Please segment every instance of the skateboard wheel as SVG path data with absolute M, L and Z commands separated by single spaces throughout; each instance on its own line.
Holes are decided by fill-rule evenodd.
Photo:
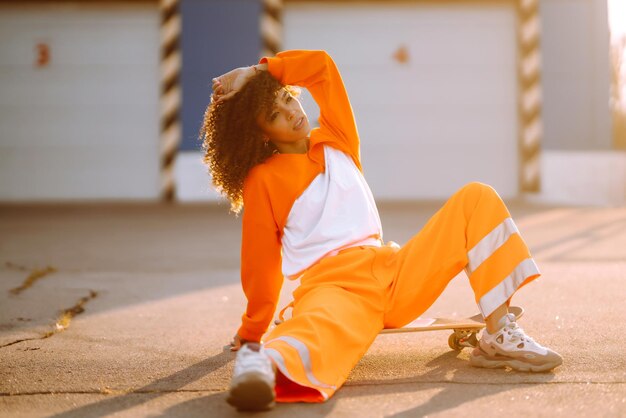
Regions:
M 448 343 L 450 348 L 456 351 L 461 351 L 464 347 L 460 345 L 457 337 L 455 333 L 454 333 L 450 335 L 448 339 Z

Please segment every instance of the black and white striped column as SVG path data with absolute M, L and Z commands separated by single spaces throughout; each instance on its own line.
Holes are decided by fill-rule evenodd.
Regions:
M 159 4 L 161 16 L 161 25 L 160 48 L 161 52 L 160 79 L 161 94 L 160 99 L 160 143 L 161 147 L 160 160 L 161 178 L 160 187 L 162 199 L 169 202 L 175 200 L 176 195 L 174 173 L 174 165 L 182 135 L 180 119 L 181 97 L 180 77 L 181 65 L 180 39 L 181 27 L 181 19 L 178 0 L 159 0 Z
M 260 30 L 262 43 L 262 47 L 260 56 L 273 56 L 282 49 L 282 18 L 283 0 L 263 0 L 263 9 L 260 22 Z
M 519 143 L 520 167 L 520 192 L 539 192 L 541 187 L 540 176 L 540 162 L 541 142 L 543 134 L 541 115 L 542 102 L 541 81 L 540 34 L 539 0 L 518 0 L 518 48 L 519 52 L 518 59 L 519 83 L 519 126 L 520 138 Z

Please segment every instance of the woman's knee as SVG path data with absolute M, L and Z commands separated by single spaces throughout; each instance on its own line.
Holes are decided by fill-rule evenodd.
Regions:
M 480 200 L 486 199 L 490 201 L 495 200 L 500 201 L 501 199 L 495 189 L 491 186 L 487 184 L 480 182 L 476 181 L 468 183 L 459 189 L 457 193 L 458 197 L 462 199 L 462 201 L 467 202 L 470 206 L 475 205 Z
M 496 191 L 492 186 L 481 182 L 476 181 L 465 184 L 458 192 L 462 192 L 473 195 L 492 194 L 498 195 Z

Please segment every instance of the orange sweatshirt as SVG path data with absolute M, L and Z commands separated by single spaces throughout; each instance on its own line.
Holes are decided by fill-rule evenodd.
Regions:
M 242 224 L 241 271 L 242 286 L 248 302 L 238 334 L 245 340 L 259 341 L 266 331 L 274 314 L 283 280 L 281 246 L 285 228 L 295 203 L 304 193 L 317 193 L 314 204 L 324 205 L 324 199 L 332 201 L 332 195 L 327 199 L 329 178 L 323 186 L 325 171 L 333 169 L 342 180 L 333 179 L 335 189 L 342 187 L 339 191 L 335 190 L 334 195 L 346 192 L 354 194 L 355 208 L 350 208 L 350 215 L 360 211 L 361 217 L 356 220 L 357 224 L 340 237 L 341 243 L 336 237 L 321 241 L 321 245 L 334 245 L 343 248 L 348 244 L 369 239 L 373 236 L 382 236 L 382 230 L 373 198 L 362 176 L 359 148 L 359 138 L 350 103 L 340 75 L 330 56 L 325 51 L 285 51 L 272 58 L 263 58 L 260 63 L 267 63 L 271 75 L 285 85 L 297 85 L 308 89 L 320 108 L 319 128 L 311 130 L 309 149 L 306 154 L 277 154 L 252 169 L 245 180 L 243 192 L 244 208 Z M 326 219 L 310 221 L 323 225 L 344 220 L 332 220 L 328 214 L 322 214 Z M 292 222 L 303 223 L 301 217 Z M 323 252 L 337 248 L 322 248 Z M 335 166 L 330 167 L 330 159 Z

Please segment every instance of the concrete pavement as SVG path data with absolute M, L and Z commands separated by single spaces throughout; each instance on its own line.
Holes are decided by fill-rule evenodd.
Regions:
M 127 204 L 81 205 L 0 205 L 0 417 L 94 417 L 109 416 L 224 417 L 241 416 L 224 402 L 235 355 L 223 349 L 236 329 L 245 301 L 239 285 L 240 220 L 228 215 L 227 206 Z M 261 417 L 390 417 L 445 416 L 464 414 L 487 416 L 626 416 L 626 208 L 576 208 L 544 207 L 518 202 L 506 202 L 544 277 L 521 290 L 513 301 L 527 310 L 521 324 L 530 336 L 562 353 L 565 363 L 550 374 L 534 374 L 470 368 L 467 351 L 451 352 L 447 345 L 448 332 L 380 336 L 354 370 L 345 386 L 328 403 L 316 405 L 281 405 Z M 442 202 L 379 205 L 386 239 L 403 243 L 421 228 Z M 477 312 L 466 277 L 461 273 L 424 316 L 466 316 Z M 293 283 L 283 289 L 283 301 L 288 302 Z

